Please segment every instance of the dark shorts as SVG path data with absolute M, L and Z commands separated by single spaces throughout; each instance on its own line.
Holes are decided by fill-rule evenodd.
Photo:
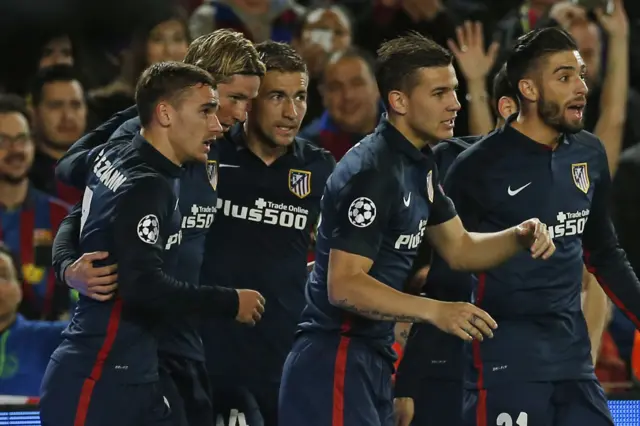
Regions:
M 278 426 L 278 401 L 279 383 L 266 383 L 258 385 L 236 386 L 222 386 L 216 377 L 212 377 L 211 381 L 213 388 L 213 411 L 216 424 L 227 425 L 231 424 L 257 426 Z M 236 418 L 238 423 L 233 423 Z
M 414 398 L 414 418 L 411 426 L 433 426 L 437 425 L 456 426 L 460 426 L 462 421 L 461 412 L 462 414 L 464 392 L 463 383 L 459 381 L 452 381 L 433 379 L 426 379 L 421 381 Z
M 40 414 L 42 426 L 172 426 L 170 403 L 164 395 L 158 382 L 134 384 L 121 383 L 105 375 L 96 380 L 81 375 L 65 366 L 51 360 L 44 375 L 41 387 Z
M 279 426 L 393 426 L 392 387 L 391 383 L 392 367 L 390 362 L 364 342 L 356 338 L 317 334 L 307 334 L 297 339 L 285 363 L 280 390 L 279 405 Z
M 597 381 L 581 381 L 515 383 L 483 390 L 465 390 L 463 417 L 463 426 L 485 426 L 489 425 L 510 426 L 572 426 L 576 425 L 595 426 L 614 426 L 604 392 Z
M 212 412 L 211 394 L 208 375 L 204 362 L 195 361 L 186 358 L 174 357 L 162 354 L 159 359 L 159 374 L 161 388 L 171 407 L 173 426 L 214 426 L 214 419 Z

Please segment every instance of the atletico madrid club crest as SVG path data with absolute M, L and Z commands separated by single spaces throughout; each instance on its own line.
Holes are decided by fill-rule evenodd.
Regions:
M 433 202 L 434 197 L 433 176 L 433 172 L 434 171 L 430 170 L 427 175 L 426 182 L 426 190 L 429 201 L 429 202 Z
M 576 164 L 572 164 L 572 175 L 574 183 L 582 192 L 587 193 L 590 187 L 590 182 L 588 174 L 588 167 L 587 163 L 578 163 Z
M 217 161 L 213 160 L 208 160 L 207 165 L 207 173 L 208 179 L 211 185 L 214 190 L 217 190 L 218 176 L 218 165 Z
M 311 191 L 311 172 L 299 170 L 291 169 L 289 172 L 289 183 L 288 181 L 289 190 L 298 197 L 302 199 L 309 195 Z

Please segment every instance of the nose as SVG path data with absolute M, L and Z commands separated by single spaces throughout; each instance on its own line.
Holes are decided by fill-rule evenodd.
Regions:
M 457 112 L 461 110 L 461 104 L 458 99 L 456 91 L 452 91 L 452 101 L 449 107 L 448 106 L 448 111 L 455 112 Z
M 576 93 L 579 95 L 584 96 L 585 96 L 585 98 L 589 91 L 587 84 L 585 80 L 580 78 L 579 80 L 578 78 L 578 84 L 576 89 Z
M 238 104 L 234 107 L 232 116 L 235 122 L 244 122 L 246 119 L 249 104 L 248 100 L 244 102 L 238 102 Z
M 293 100 L 289 100 L 285 102 L 285 105 L 283 109 L 283 116 L 286 118 L 294 120 L 298 117 L 298 112 L 295 104 Z
M 218 135 L 222 133 L 223 129 L 221 124 L 217 116 L 218 115 L 212 114 L 210 118 L 208 123 L 209 125 L 209 131 L 214 134 Z

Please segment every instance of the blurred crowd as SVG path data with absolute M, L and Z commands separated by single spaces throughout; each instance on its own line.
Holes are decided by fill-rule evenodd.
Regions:
M 411 30 L 425 34 L 453 52 L 460 85 L 458 96 L 463 107 L 454 123 L 457 136 L 486 134 L 493 129 L 499 114 L 492 95 L 492 82 L 515 39 L 535 27 L 555 25 L 565 28 L 575 39 L 587 66 L 588 102 L 585 127 L 603 140 L 614 177 L 614 205 L 616 228 L 635 271 L 640 271 L 640 150 L 640 30 L 640 2 L 626 0 L 624 11 L 609 15 L 582 8 L 577 1 L 545 0 L 350 0 L 322 1 L 264 0 L 217 0 L 76 2 L 71 0 L 36 1 L 3 2 L 0 7 L 0 154 L 0 294 L 0 395 L 34 395 L 28 384 L 39 383 L 50 353 L 57 345 L 76 296 L 64 284 L 56 282 L 51 266 L 51 247 L 58 226 L 73 204 L 81 200 L 82 193 L 55 181 L 55 164 L 72 143 L 115 113 L 132 105 L 136 80 L 147 66 L 165 60 L 182 60 L 192 39 L 220 28 L 231 28 L 257 43 L 269 39 L 290 43 L 305 60 L 310 73 L 308 105 L 301 136 L 329 150 L 338 161 L 360 138 L 373 131 L 383 110 L 374 76 L 373 61 L 380 42 Z M 595 314 L 608 317 L 596 367 L 600 379 L 612 391 L 623 391 L 633 386 L 635 328 L 612 307 L 598 307 Z M 6 120 L 6 111 L 24 111 L 24 121 Z M 640 341 L 635 351 L 640 358 Z

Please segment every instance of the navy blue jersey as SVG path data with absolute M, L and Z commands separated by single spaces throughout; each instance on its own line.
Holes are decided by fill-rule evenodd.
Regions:
M 446 333 L 429 323 L 414 323 L 412 327 L 406 344 L 402 360 L 398 368 L 394 390 L 396 397 L 416 396 L 422 379 L 428 377 L 459 381 L 463 380 L 464 365 L 463 360 L 463 347 L 465 342 L 456 336 Z M 430 248 L 428 241 L 423 241 L 419 251 L 427 250 L 431 255 L 426 263 L 431 265 L 421 296 L 443 301 L 470 301 L 472 289 L 471 278 L 468 273 L 451 270 L 447 263 Z M 433 154 L 440 173 L 444 176 L 459 154 L 482 137 L 466 137 L 443 140 L 433 148 Z
M 177 254 L 177 261 L 180 266 L 172 273 L 176 279 L 196 285 L 199 281 L 199 273 L 203 258 L 205 237 L 215 217 L 215 204 L 217 199 L 218 165 L 216 160 L 217 152 L 214 144 L 211 148 L 209 164 L 191 163 L 185 165 L 181 180 L 178 208 L 181 214 L 182 243 Z M 74 145 L 68 154 L 60 162 L 57 171 L 62 180 L 80 187 L 87 173 L 86 160 L 90 148 L 104 143 L 115 144 L 129 141 L 140 129 L 140 122 L 136 116 L 123 123 L 121 119 L 133 116 L 127 111 L 121 113 Z M 160 351 L 204 362 L 204 351 L 198 329 L 198 319 L 194 316 L 185 316 L 172 319 L 157 329 Z M 57 241 L 64 240 L 54 252 L 54 265 L 59 265 L 58 272 L 62 277 L 65 268 L 80 255 L 70 242 L 78 235 L 79 222 L 74 220 L 64 221 Z M 119 127 L 113 126 L 115 122 Z
M 437 168 L 430 150 L 423 154 L 408 141 L 384 116 L 374 133 L 365 138 L 349 151 L 338 164 L 325 189 L 322 205 L 322 219 L 319 226 L 316 248 L 316 263 L 307 283 L 306 292 L 307 305 L 303 312 L 299 329 L 303 332 L 327 332 L 365 339 L 374 348 L 393 359 L 395 355 L 391 347 L 394 341 L 393 322 L 377 321 L 355 315 L 331 305 L 328 298 L 327 281 L 329 250 L 336 249 L 373 259 L 369 275 L 389 286 L 401 291 L 427 226 L 437 225 L 455 217 L 455 209 L 440 187 Z
M 154 280 L 172 281 L 165 271 L 175 270 L 177 263 L 176 250 L 180 243 L 181 235 L 179 227 L 180 217 L 177 207 L 177 197 L 181 168 L 163 156 L 138 135 L 132 143 L 95 148 L 98 152 L 92 160 L 82 204 L 81 231 L 79 248 L 83 253 L 104 250 L 111 253 L 107 263 L 119 263 L 119 295 L 112 301 L 101 303 L 80 295 L 71 323 L 63 333 L 64 340 L 51 357 L 87 376 L 95 376 L 97 371 L 105 370 L 122 380 L 135 382 L 155 380 L 157 375 L 157 347 L 155 337 L 151 331 L 158 316 L 150 315 L 149 306 L 141 299 L 146 297 L 140 288 L 161 285 Z
M 589 339 L 580 301 L 583 261 L 594 273 L 614 302 L 628 304 L 629 310 L 623 306 L 633 319 L 640 311 L 640 284 L 619 246 L 608 212 L 610 178 L 605 151 L 600 141 L 589 132 L 565 135 L 555 150 L 535 142 L 508 125 L 491 134 L 461 154 L 451 167 L 445 181 L 445 190 L 455 203 L 465 227 L 472 232 L 495 232 L 514 226 L 534 216 L 548 225 L 556 246 L 556 252 L 549 260 L 533 259 L 528 251 L 523 251 L 497 268 L 473 275 L 473 299 L 478 306 L 486 310 L 499 324 L 493 338 L 464 346 L 468 361 L 466 379 L 469 386 L 485 387 L 511 381 L 552 381 L 594 378 Z
M 306 261 L 312 231 L 317 223 L 320 209 L 320 200 L 324 186 L 335 165 L 335 161 L 327 151 L 319 148 L 304 140 L 297 138 L 287 153 L 268 166 L 247 148 L 242 125 L 236 125 L 218 144 L 221 185 L 218 189 L 217 215 L 206 242 L 206 261 L 202 264 L 201 284 L 215 283 L 227 287 L 256 289 L 266 298 L 266 309 L 262 320 L 252 327 L 232 322 L 217 321 L 204 324 L 203 337 L 207 351 L 208 372 L 225 382 L 244 383 L 261 380 L 279 382 L 284 361 L 291 347 L 296 325 L 304 305 L 304 287 L 307 275 Z

